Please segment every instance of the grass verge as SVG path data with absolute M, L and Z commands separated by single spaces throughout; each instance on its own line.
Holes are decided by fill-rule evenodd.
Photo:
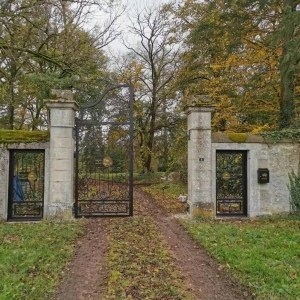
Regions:
M 108 291 L 105 299 L 141 299 L 145 300 L 154 299 L 166 299 L 170 300 L 189 299 L 188 295 L 184 290 L 184 281 L 179 275 L 175 268 L 171 259 L 165 249 L 165 245 L 160 239 L 160 235 L 150 218 L 137 217 L 122 219 L 114 219 L 110 220 L 111 224 L 110 236 L 109 267 Z
M 178 202 L 178 198 L 180 194 L 187 194 L 186 186 L 182 183 L 178 182 L 165 182 L 167 183 L 154 184 L 150 186 L 142 187 L 142 190 L 152 195 L 152 196 L 157 202 L 161 206 L 169 213 L 186 213 L 186 203 Z
M 25 223 L 12 224 L 8 223 L 0 225 L 0 300 L 10 300 L 15 299 L 30 300 L 49 299 L 53 293 L 63 275 L 63 271 L 68 261 L 72 258 L 74 242 L 78 236 L 83 230 L 84 222 L 78 222 L 66 223 L 50 223 L 46 222 L 25 224 Z
M 220 268 L 224 268 L 228 271 L 246 286 L 251 288 L 254 296 L 260 299 L 300 299 L 300 216 L 274 217 L 263 218 L 252 221 L 245 221 L 211 222 L 203 220 L 194 221 L 188 220 L 181 220 L 185 228 L 199 244 L 203 246 L 221 263 Z M 163 194 L 162 190 L 163 184 L 148 187 L 143 189 L 154 196 L 156 200 L 170 212 L 180 212 L 182 203 L 174 203 L 175 195 L 183 192 L 185 187 L 174 183 L 169 183 Z
M 300 217 L 271 217 L 269 218 L 263 218 L 255 221 L 209 222 L 201 221 L 193 222 L 186 220 L 182 220 L 184 226 L 197 242 L 202 245 L 222 264 L 221 267 L 227 269 L 246 286 L 250 287 L 253 292 L 253 295 L 259 299 L 300 299 Z

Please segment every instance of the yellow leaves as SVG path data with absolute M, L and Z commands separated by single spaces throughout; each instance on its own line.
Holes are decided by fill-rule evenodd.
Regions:
M 211 64 L 210 67 L 213 71 L 218 71 L 218 70 L 223 68 L 223 66 L 219 64 Z
M 148 288 L 152 295 L 151 299 L 170 299 L 169 292 L 165 287 L 174 285 L 177 279 L 177 275 L 164 243 L 160 238 L 156 227 L 151 218 L 135 217 L 131 219 L 110 219 L 110 250 L 108 259 L 109 263 L 108 293 L 109 299 L 134 299 L 146 299 L 148 294 Z M 164 284 L 161 284 L 163 279 Z M 155 290 L 152 289 L 155 285 Z
M 182 202 L 177 202 L 178 193 L 176 193 L 176 196 L 171 193 L 174 189 L 174 185 L 170 184 L 170 188 L 166 188 L 164 191 L 159 184 L 157 188 L 156 189 L 154 185 L 150 188 L 144 187 L 143 190 L 152 195 L 157 202 L 162 206 L 169 212 L 174 213 L 182 213 L 186 211 L 186 204 Z
M 267 124 L 265 124 L 261 126 L 257 126 L 257 127 L 253 129 L 252 133 L 255 134 L 262 132 L 268 131 L 271 130 L 270 126 Z
M 113 282 L 116 282 L 121 275 L 122 274 L 118 271 L 114 270 L 111 271 L 111 276 L 110 280 Z
M 184 101 L 200 94 L 208 94 L 217 104 L 214 120 L 215 130 L 228 130 L 241 132 L 254 130 L 261 131 L 261 127 L 274 127 L 277 122 L 277 113 L 279 109 L 278 96 L 280 92 L 279 67 L 278 57 L 282 55 L 282 47 L 272 48 L 269 43 L 264 43 L 265 39 L 271 32 L 278 16 L 277 7 L 264 8 L 263 11 L 251 9 L 247 12 L 239 9 L 239 4 L 235 4 L 227 15 L 227 5 L 220 1 L 211 5 L 207 3 L 198 4 L 193 1 L 186 1 L 183 9 L 179 12 L 183 20 L 189 18 L 191 25 L 194 29 L 190 28 L 192 39 L 187 39 L 188 49 L 182 56 L 183 66 L 177 75 L 177 81 L 189 94 L 184 96 Z M 260 25 L 258 20 L 263 19 L 263 13 L 270 13 L 268 21 Z M 236 19 L 230 19 L 230 13 L 236 13 Z M 242 25 L 237 27 L 237 20 L 243 21 Z M 265 102 L 257 102 L 257 99 L 263 99 Z M 225 126 L 217 126 L 223 122 Z M 201 10 L 197 10 L 201 6 Z
M 141 86 L 141 83 L 139 82 L 139 78 L 143 73 L 143 65 L 138 63 L 134 61 L 127 65 L 125 70 L 120 77 L 120 82 L 129 82 L 134 85 L 134 89 L 136 89 Z

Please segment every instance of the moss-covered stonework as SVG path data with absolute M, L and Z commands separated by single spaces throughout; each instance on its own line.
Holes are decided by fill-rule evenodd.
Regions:
M 57 203 L 53 204 L 49 204 L 47 210 L 47 214 L 45 218 L 46 219 L 49 221 L 57 221 L 61 222 L 66 221 L 73 219 L 73 216 L 72 211 L 73 205 L 71 205 L 63 203 Z
M 215 217 L 214 208 L 212 203 L 195 203 L 191 205 L 191 217 L 193 218 L 197 218 L 212 219 Z
M 58 99 L 62 100 L 66 100 L 73 101 L 73 95 L 72 91 L 68 90 L 62 90 L 52 89 L 51 92 L 51 100 L 58 100 Z
M 273 144 L 279 141 L 276 140 L 268 135 L 255 134 L 247 133 L 228 133 L 212 132 L 212 136 L 211 138 L 213 143 L 254 143 L 269 144 Z M 285 137 L 280 138 L 280 143 L 295 143 L 296 141 L 297 140 Z
M 35 131 L 15 130 L 0 130 L 0 143 L 6 144 L 15 143 L 23 143 L 42 142 L 46 142 L 50 140 L 50 132 L 48 131 Z
M 239 143 L 243 143 L 247 141 L 247 134 L 245 133 L 228 133 L 228 138 L 233 141 Z

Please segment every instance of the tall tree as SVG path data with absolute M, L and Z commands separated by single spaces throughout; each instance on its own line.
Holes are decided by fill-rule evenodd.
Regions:
M 170 125 L 166 116 L 167 112 L 167 107 L 171 108 L 175 99 L 171 99 L 166 92 L 170 87 L 177 69 L 179 48 L 171 16 L 164 6 L 159 6 L 155 7 L 148 7 L 142 12 L 130 17 L 131 23 L 128 31 L 136 37 L 139 42 L 135 44 L 124 41 L 125 46 L 130 50 L 132 61 L 130 63 L 140 67 L 137 80 L 139 83 L 135 93 L 136 125 L 136 130 L 138 131 L 139 147 L 143 168 L 147 171 L 151 170 L 151 165 L 153 158 L 153 150 L 155 143 L 155 137 L 157 132 Z
M 111 9 L 111 4 L 105 1 L 74 1 L 70 2 L 58 0 L 47 1 L 27 0 L 5 0 L 0 14 L 0 55 L 1 59 L 0 72 L 1 81 L 3 90 L 7 90 L 2 96 L 3 106 L 6 110 L 7 121 L 6 128 L 21 128 L 24 119 L 14 120 L 15 112 L 28 110 L 32 117 L 32 129 L 36 129 L 41 110 L 44 106 L 43 99 L 47 96 L 46 92 L 55 84 L 61 88 L 71 88 L 78 83 L 74 78 L 80 78 L 81 84 L 90 80 L 86 78 L 99 77 L 106 64 L 102 49 L 105 45 L 118 36 L 118 31 L 114 31 L 116 21 L 121 11 L 110 12 L 110 21 L 103 26 L 97 25 L 88 31 L 84 26 L 91 13 L 91 8 Z M 35 91 L 35 95 L 28 93 Z
M 295 82 L 297 71 L 299 74 L 299 68 L 297 68 L 300 61 L 300 55 L 299 51 L 300 47 L 300 12 L 299 1 L 291 0 L 283 0 L 282 14 L 278 30 L 278 34 L 279 40 L 282 50 L 280 61 L 281 94 L 280 101 L 279 129 L 290 127 L 294 123 L 296 116 L 295 93 Z
M 217 103 L 217 108 L 213 121 L 215 130 L 256 131 L 279 127 L 283 128 L 291 126 L 295 117 L 294 84 L 298 70 L 297 65 L 298 49 L 299 12 L 297 8 L 297 1 L 270 0 L 266 1 L 224 1 L 215 0 L 203 2 L 188 0 L 177 10 L 177 14 L 182 21 L 182 29 L 188 33 L 186 41 L 187 48 L 183 56 L 183 63 L 179 78 L 179 82 L 184 90 L 189 92 L 191 96 L 201 93 L 208 93 Z

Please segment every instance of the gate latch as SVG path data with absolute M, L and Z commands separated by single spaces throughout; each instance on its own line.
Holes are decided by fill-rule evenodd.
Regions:
M 258 171 L 258 183 L 269 183 L 269 170 L 266 168 L 259 168 Z

